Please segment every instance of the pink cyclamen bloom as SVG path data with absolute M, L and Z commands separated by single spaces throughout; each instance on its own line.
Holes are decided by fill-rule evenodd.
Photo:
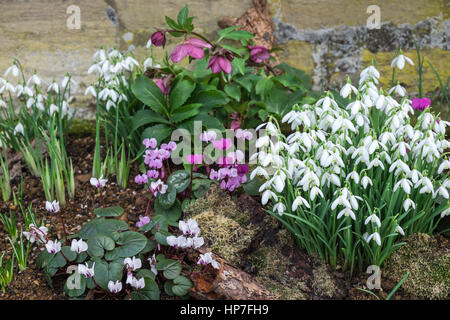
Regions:
M 417 98 L 417 97 L 412 100 L 412 108 L 415 110 L 423 111 L 431 105 L 431 101 L 430 99 L 425 97 L 423 98 Z
M 235 135 L 237 139 L 242 139 L 242 140 L 246 139 L 247 140 L 251 140 L 253 138 L 253 134 L 249 131 L 244 129 L 245 130 L 239 129 L 237 129 Z
M 195 38 L 191 38 L 182 44 L 177 46 L 170 55 L 171 60 L 175 63 L 180 61 L 187 55 L 193 58 L 198 59 L 202 59 L 204 55 L 203 48 L 210 49 L 213 47 L 211 45 L 199 39 Z
M 187 156 L 187 162 L 190 164 L 202 164 L 203 160 L 203 155 L 201 154 L 192 154 Z
M 154 82 L 160 89 L 164 95 L 168 95 L 170 92 L 170 86 L 166 85 L 163 79 L 159 78 L 156 78 L 151 80 L 155 81 Z
M 148 176 L 144 174 L 140 175 L 137 175 L 134 180 L 136 184 L 144 184 L 148 182 Z
M 223 150 L 227 150 L 232 147 L 233 143 L 231 139 L 229 138 L 224 138 L 220 140 L 217 140 L 213 141 L 213 147 L 216 149 Z
M 270 54 L 267 48 L 266 48 L 262 46 L 248 46 L 248 47 L 250 50 L 250 59 L 256 63 L 260 63 L 270 58 Z
M 148 139 L 150 138 L 145 138 L 147 139 L 144 139 L 142 143 L 144 144 L 147 149 L 151 148 L 155 148 L 157 144 L 157 140 L 154 138 Z
M 218 73 L 222 71 L 223 71 L 228 74 L 230 74 L 232 70 L 232 66 L 230 61 L 226 58 L 223 56 L 212 56 L 210 59 L 207 69 L 211 68 L 212 73 Z
M 148 170 L 147 172 L 147 176 L 152 179 L 158 179 L 159 175 L 159 172 L 156 170 Z
M 143 216 L 145 217 L 139 217 L 139 221 L 136 223 L 136 227 L 140 228 L 148 224 L 149 222 L 150 224 L 150 218 L 147 216 Z

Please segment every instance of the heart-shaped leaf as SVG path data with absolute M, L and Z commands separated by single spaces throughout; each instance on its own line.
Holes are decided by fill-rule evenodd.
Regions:
M 108 285 L 109 281 L 114 281 L 121 280 L 123 273 L 123 265 L 115 262 L 108 263 L 104 261 L 96 261 L 94 268 L 94 273 L 95 271 L 94 278 L 95 282 L 101 287 L 106 290 L 108 290 Z
M 182 268 L 182 266 L 180 262 L 172 259 L 166 259 L 161 261 L 157 262 L 156 266 L 157 270 L 159 270 L 163 271 L 163 274 L 165 278 L 170 279 L 174 279 L 180 275 Z
M 88 252 L 90 256 L 101 257 L 103 257 L 104 253 L 105 250 L 110 251 L 114 249 L 115 245 L 115 243 L 113 239 L 107 236 L 99 234 L 98 234 L 93 237 L 89 238 L 87 242 L 88 246 Z
M 171 288 L 173 293 L 178 296 L 183 296 L 187 294 L 192 287 L 193 285 L 191 281 L 186 277 L 182 276 L 177 276 L 177 277 L 173 279 L 173 285 Z
M 190 173 L 184 170 L 178 170 L 171 174 L 168 179 L 168 184 L 174 187 L 178 193 L 183 192 L 189 186 L 190 182 Z
M 119 246 L 114 250 L 117 256 L 124 258 L 134 256 L 141 252 L 145 248 L 147 244 L 147 238 L 142 234 L 136 232 L 130 231 L 125 232 L 121 233 L 119 238 L 116 242 Z
M 100 217 L 115 217 L 120 216 L 123 214 L 124 210 L 122 207 L 114 206 L 115 207 L 97 208 L 94 210 L 94 214 Z

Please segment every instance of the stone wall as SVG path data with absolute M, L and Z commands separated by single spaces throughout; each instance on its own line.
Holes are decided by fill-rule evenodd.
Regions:
M 388 80 L 391 71 L 386 67 L 398 46 L 404 48 L 406 54 L 416 61 L 412 38 L 416 38 L 425 55 L 436 67 L 445 81 L 450 73 L 449 59 L 450 11 L 450 2 L 445 0 L 268 0 L 276 29 L 276 37 L 279 45 L 286 50 L 280 54 L 281 60 L 312 73 L 317 88 L 323 80 L 328 85 L 342 81 L 348 74 L 355 78 L 359 69 L 375 58 Z M 133 49 L 139 59 L 146 55 L 145 44 L 155 27 L 164 26 L 164 15 L 175 16 L 187 1 L 174 0 L 0 0 L 0 74 L 9 66 L 14 58 L 19 58 L 29 74 L 35 70 L 46 80 L 59 79 L 68 71 L 80 85 L 80 92 L 94 80 L 87 73 L 93 53 L 103 45 L 107 47 L 117 46 L 121 49 Z M 218 29 L 217 20 L 224 16 L 241 16 L 252 4 L 252 0 L 190 0 L 189 4 L 191 13 L 195 15 L 197 30 L 212 36 Z M 379 5 L 381 12 L 381 30 L 368 30 L 365 23 L 370 15 L 366 12 L 368 5 Z M 67 9 L 71 4 L 80 7 L 81 28 L 72 30 L 67 27 Z M 426 64 L 424 82 L 425 91 L 431 91 L 439 85 L 430 68 Z M 408 66 L 397 76 L 408 84 L 414 84 L 415 78 L 411 79 L 413 68 Z M 85 104 L 85 100 L 80 94 L 77 99 L 78 104 Z M 410 91 L 414 92 L 415 87 L 409 86 Z

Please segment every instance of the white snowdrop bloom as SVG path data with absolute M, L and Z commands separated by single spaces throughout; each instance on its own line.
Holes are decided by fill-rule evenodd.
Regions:
M 402 173 L 406 174 L 407 176 L 409 175 L 411 171 L 408 165 L 400 159 L 397 159 L 397 160 L 393 162 L 389 168 L 389 172 L 393 172 L 395 169 L 394 175 L 396 176 Z
M 351 205 L 348 199 L 347 198 L 348 194 L 348 190 L 346 188 L 342 188 L 344 189 L 341 189 L 341 193 L 333 202 L 331 208 L 333 210 L 335 210 L 338 205 L 341 205 L 348 208 L 351 208 Z
M 145 70 L 153 67 L 153 62 L 152 58 L 148 58 L 144 61 L 143 66 Z
M 52 115 L 56 112 L 58 112 L 59 111 L 59 107 L 55 106 L 57 105 L 51 104 L 49 108 L 49 114 Z
M 278 198 L 276 194 L 270 190 L 265 190 L 262 194 L 262 196 L 261 201 L 262 205 L 266 205 L 268 202 L 268 200 L 273 198 L 276 201 L 278 201 Z
M 286 175 L 283 171 L 279 170 L 275 173 L 275 174 L 273 178 L 273 182 L 275 190 L 279 193 L 281 193 L 283 190 L 285 186 Z
M 402 156 L 405 158 L 409 157 L 408 156 L 408 150 L 412 149 L 411 148 L 409 144 L 403 141 L 401 141 L 397 143 L 392 147 L 392 151 L 393 150 L 397 149 L 401 156 Z
M 404 172 L 406 173 L 408 178 L 415 184 L 420 180 L 423 176 L 421 172 L 415 169 L 411 170 L 410 170 L 408 174 L 408 172 Z
M 276 203 L 273 207 L 273 211 L 278 213 L 279 215 L 283 215 L 284 211 L 285 213 L 286 207 L 282 202 L 280 202 Z
M 350 110 L 352 116 L 357 115 L 363 107 L 360 100 L 356 100 L 348 105 L 346 109 L 349 110 Z
M 381 222 L 379 218 L 376 214 L 373 214 L 367 217 L 364 223 L 366 226 L 369 222 L 374 223 L 380 228 L 381 226 Z
M 371 168 L 376 167 L 380 167 L 384 170 L 385 168 L 382 162 L 377 158 L 376 158 L 372 160 L 369 164 L 367 168 L 368 169 L 370 170 Z
M 313 201 L 314 201 L 314 200 L 318 194 L 319 195 L 323 198 L 324 198 L 323 192 L 319 189 L 319 188 L 315 186 L 311 188 L 310 195 L 310 200 Z
M 361 180 L 361 185 L 362 185 L 364 189 L 366 189 L 368 185 L 374 186 L 373 185 L 372 181 L 368 176 L 364 176 Z
M 450 169 L 450 161 L 448 159 L 444 159 L 446 160 L 443 160 L 438 169 L 438 174 L 442 174 L 443 171 L 446 170 Z
M 146 46 L 146 48 L 149 49 L 151 47 L 152 43 L 151 38 L 147 41 Z
M 108 100 L 106 104 L 106 110 L 108 111 L 112 108 L 110 107 L 116 108 L 116 103 L 111 100 Z
M 335 100 L 334 100 L 328 96 L 325 97 L 320 99 L 319 99 L 315 105 L 317 107 L 321 106 L 324 110 L 325 111 L 329 110 L 331 106 L 335 108 L 338 108 L 338 105 Z
M 419 191 L 420 194 L 426 193 L 430 193 L 432 194 L 434 193 L 434 189 L 433 184 L 429 178 L 424 176 L 416 183 L 415 188 L 417 188 L 420 186 L 422 187 Z
M 16 87 L 12 84 L 8 82 L 7 82 L 5 83 L 4 83 L 2 87 L 0 89 L 0 94 L 2 94 L 5 90 L 11 93 L 12 94 L 16 93 Z
M 405 211 L 408 211 L 411 206 L 414 210 L 416 207 L 414 201 L 413 201 L 409 198 L 407 198 L 403 203 L 403 207 Z
M 393 87 L 389 90 L 389 94 L 395 93 L 400 96 L 403 97 L 406 95 L 406 89 L 399 84 L 397 84 L 397 85 Z
M 372 78 L 378 79 L 379 77 L 380 79 L 380 74 L 378 70 L 372 65 L 362 70 L 360 74 L 360 78 L 365 80 L 366 81 Z
M 307 200 L 299 195 L 295 198 L 295 199 L 292 204 L 292 211 L 295 212 L 297 210 L 298 206 L 302 206 L 303 205 L 307 207 L 308 208 L 310 208 L 310 206 Z
M 94 97 L 96 97 L 97 94 L 94 87 L 90 86 L 88 87 L 87 87 L 84 94 L 86 95 L 90 94 Z
M 343 216 L 350 216 L 351 218 L 352 219 L 356 221 L 356 217 L 354 212 L 351 209 L 351 208 L 346 207 L 340 211 L 337 216 L 337 219 L 339 219 Z
M 22 135 L 24 135 L 24 128 L 22 124 L 20 123 L 19 123 L 15 126 L 14 131 L 14 135 L 17 135 L 19 133 Z
M 448 216 L 450 216 L 450 207 L 448 208 L 442 212 L 440 216 L 441 216 L 441 218 Z
M 250 176 L 250 180 L 253 180 L 258 174 L 258 176 L 262 176 L 267 179 L 269 178 L 267 171 L 263 168 L 259 166 L 254 170 L 253 170 Z
M 374 232 L 374 233 L 368 236 L 367 237 L 366 242 L 369 243 L 372 239 L 376 242 L 378 246 L 381 246 L 381 238 L 379 233 L 378 232 Z
M 402 235 L 403 237 L 405 234 L 405 233 L 402 227 L 398 225 L 397 225 L 395 229 L 395 233 L 396 232 Z
M 392 69 L 393 68 L 396 67 L 400 70 L 402 70 L 404 67 L 405 66 L 405 62 L 407 62 L 412 66 L 414 66 L 414 62 L 409 58 L 403 55 L 404 54 L 399 54 L 398 56 L 394 58 L 391 64 Z
M 442 185 L 438 188 L 437 188 L 434 194 L 434 198 L 439 195 L 446 199 L 449 199 L 449 194 L 446 187 L 443 185 Z
M 54 91 L 55 93 L 59 93 L 59 88 L 58 84 L 54 81 L 48 86 L 47 92 Z
M 353 171 L 347 175 L 346 180 L 353 179 L 356 184 L 359 184 L 360 178 L 359 174 L 355 171 Z
M 354 210 L 358 210 L 359 208 L 359 206 L 357 200 L 363 201 L 362 200 L 362 198 L 358 196 L 353 195 L 352 194 L 349 198 L 350 203 L 353 209 Z
M 38 86 L 40 86 L 42 82 L 42 81 L 39 76 L 36 75 L 38 74 L 34 74 L 28 79 L 27 84 L 28 87 L 31 83 L 33 83 Z
M 352 92 L 356 95 L 358 94 L 358 92 L 357 88 L 353 86 L 350 82 L 348 82 L 341 88 L 340 93 L 340 94 L 343 98 L 347 98 Z
M 88 74 L 91 74 L 95 72 L 96 73 L 99 75 L 101 75 L 103 72 L 101 66 L 97 64 L 93 64 L 88 70 Z
M 408 178 L 404 178 L 402 179 L 396 183 L 393 189 L 394 193 L 401 185 L 401 187 L 406 194 L 410 194 L 411 192 L 411 190 L 412 182 L 407 179 Z
M 19 68 L 15 65 L 17 64 L 14 64 L 7 68 L 7 69 L 4 74 L 5 78 L 6 77 L 11 73 L 14 77 L 18 77 L 20 72 Z

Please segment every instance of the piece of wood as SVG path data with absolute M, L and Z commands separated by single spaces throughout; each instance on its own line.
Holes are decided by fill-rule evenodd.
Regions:
M 219 299 L 228 300 L 265 300 L 272 299 L 272 295 L 265 287 L 255 280 L 252 276 L 228 263 L 217 255 L 213 254 L 213 258 L 220 263 L 220 269 L 216 270 L 209 266 L 204 271 L 190 275 L 194 285 L 189 294 L 196 299 L 205 300 L 215 300 Z M 199 250 L 189 255 L 188 259 L 195 263 L 198 261 L 199 255 L 205 253 L 205 250 Z

